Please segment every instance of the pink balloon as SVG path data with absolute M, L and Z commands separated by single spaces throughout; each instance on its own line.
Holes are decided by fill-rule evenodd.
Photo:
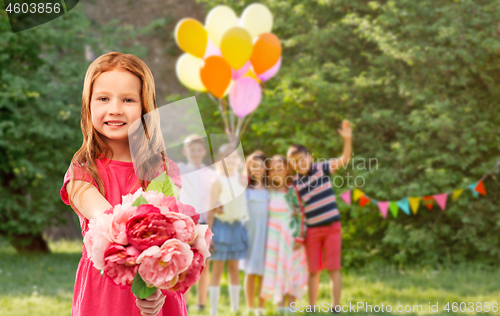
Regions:
M 206 59 L 211 56 L 218 56 L 222 57 L 222 54 L 219 48 L 214 44 L 210 38 L 208 38 L 207 46 L 204 54 L 203 59 Z
M 244 75 L 245 75 L 248 70 L 250 69 L 251 65 L 250 61 L 247 61 L 240 69 L 236 70 L 232 69 L 232 79 L 235 80 L 239 79 L 240 78 Z
M 276 63 L 276 64 L 266 71 L 259 75 L 256 76 L 260 79 L 260 80 L 264 82 L 270 79 L 274 76 L 275 76 L 278 71 L 279 71 L 281 64 L 281 56 Z
M 262 95 L 262 90 L 258 82 L 254 79 L 250 77 L 242 77 L 236 81 L 230 92 L 229 97 L 230 104 L 233 109 L 235 113 L 238 117 L 242 118 L 254 111 L 260 103 Z

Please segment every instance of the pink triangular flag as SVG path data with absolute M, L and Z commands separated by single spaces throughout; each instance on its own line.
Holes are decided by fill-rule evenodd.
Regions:
M 383 217 L 384 218 L 386 218 L 388 210 L 389 202 L 390 201 L 379 201 L 378 204 L 378 206 Z
M 341 198 L 349 205 L 351 205 L 351 190 L 349 190 L 341 194 Z
M 445 210 L 447 199 L 447 193 L 443 193 L 441 194 L 433 195 L 433 197 L 434 199 L 443 211 Z

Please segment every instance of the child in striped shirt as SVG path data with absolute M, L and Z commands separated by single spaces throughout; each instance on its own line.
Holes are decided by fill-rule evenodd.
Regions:
M 298 243 L 304 243 L 307 256 L 309 275 L 308 288 L 310 305 L 315 305 L 318 296 L 320 274 L 323 269 L 327 269 L 332 283 L 332 293 L 334 306 L 340 305 L 342 281 L 340 270 L 341 240 L 341 230 L 340 217 L 330 177 L 333 172 L 348 163 L 352 152 L 352 129 L 349 122 L 344 121 L 339 133 L 344 140 L 344 149 L 341 157 L 319 162 L 313 163 L 312 158 L 307 148 L 301 145 L 292 145 L 286 154 L 290 165 L 296 172 L 293 182 L 304 205 L 305 225 L 308 229 L 302 229 L 305 233 L 305 238 L 299 237 L 294 240 Z

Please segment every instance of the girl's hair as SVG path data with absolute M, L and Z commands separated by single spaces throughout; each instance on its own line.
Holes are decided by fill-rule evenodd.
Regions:
M 71 162 L 71 169 L 77 164 L 82 172 L 86 172 L 97 185 L 99 192 L 104 196 L 104 187 L 99 177 L 95 160 L 107 157 L 113 157 L 113 149 L 105 143 L 101 134 L 93 127 L 90 107 L 93 90 L 93 85 L 97 77 L 102 73 L 120 68 L 128 71 L 137 76 L 141 82 L 141 102 L 142 106 L 141 121 L 144 129 L 138 128 L 131 136 L 130 149 L 134 154 L 134 160 L 142 164 L 135 168 L 142 187 L 145 191 L 149 182 L 148 175 L 154 175 L 157 168 L 162 161 L 166 170 L 164 147 L 159 124 L 159 119 L 156 102 L 154 78 L 148 66 L 140 59 L 134 55 L 115 52 L 110 52 L 99 57 L 90 64 L 85 76 L 81 107 L 81 126 L 83 137 L 83 142 L 81 147 L 74 155 Z M 71 180 L 75 179 L 74 171 Z M 73 189 L 73 194 L 78 191 Z
M 284 180 L 285 180 L 285 184 L 288 188 L 289 187 L 292 185 L 292 172 L 291 174 L 290 169 L 288 166 L 286 157 L 282 155 L 276 154 L 271 157 L 271 162 L 270 160 L 269 167 L 272 160 L 277 160 L 281 162 L 284 169 L 285 168 L 287 171 L 287 173 Z M 272 183 L 272 181 L 270 178 L 270 182 Z
M 264 154 L 261 150 L 258 150 L 250 154 L 246 160 L 246 165 L 248 180 L 248 187 L 252 188 L 256 186 L 256 179 L 253 179 L 250 169 L 250 164 L 252 161 L 261 160 L 265 167 L 265 170 L 262 181 L 263 181 L 265 187 L 267 187 L 267 165 L 266 167 L 267 160 Z

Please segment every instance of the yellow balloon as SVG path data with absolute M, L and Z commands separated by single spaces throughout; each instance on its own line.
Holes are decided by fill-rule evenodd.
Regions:
M 250 77 L 254 79 L 259 83 L 262 81 L 257 77 L 257 76 L 253 70 L 254 69 L 250 69 L 242 76 L 245 77 Z
M 236 26 L 228 30 L 224 35 L 222 39 L 221 46 L 221 51 L 224 58 L 232 68 L 236 70 L 241 68 L 250 58 L 252 53 L 253 46 L 252 39 L 248 31 L 241 27 Z
M 203 60 L 195 57 L 190 54 L 186 53 L 181 55 L 176 64 L 176 73 L 178 78 L 183 85 L 190 89 L 203 92 L 207 90 L 203 84 L 200 77 L 200 71 L 204 64 Z
M 208 37 L 207 32 L 203 26 L 200 22 L 194 19 L 190 18 L 185 18 L 177 23 L 175 30 L 175 38 L 179 47 L 184 51 L 191 54 L 196 57 L 201 58 L 204 56 L 208 41 Z
M 205 21 L 205 28 L 207 31 L 209 36 L 217 47 L 221 46 L 222 37 L 227 30 L 233 27 L 238 25 L 238 18 L 235 13 L 230 7 L 222 5 L 218 5 L 211 10 L 208 14 Z
M 264 5 L 257 3 L 255 3 L 248 6 L 243 12 L 241 18 L 241 24 L 251 35 L 253 39 L 263 33 L 270 33 L 272 29 L 273 25 L 273 18 L 272 14 L 268 8 Z

